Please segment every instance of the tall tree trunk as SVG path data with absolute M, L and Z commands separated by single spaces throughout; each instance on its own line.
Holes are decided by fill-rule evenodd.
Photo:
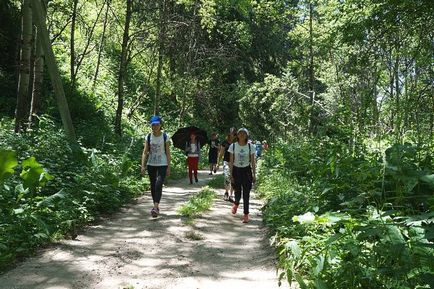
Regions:
M 71 141 L 75 143 L 76 138 L 74 129 L 63 87 L 63 86 L 58 68 L 56 64 L 56 60 L 53 52 L 49 36 L 44 17 L 45 13 L 40 0 L 32 0 L 32 9 L 34 18 L 37 25 L 38 33 L 42 46 L 45 56 L 47 67 L 55 93 L 59 111 L 66 134 Z
M 122 118 L 122 114 L 124 103 L 124 87 L 123 89 L 125 75 L 126 71 L 127 53 L 129 37 L 129 29 L 131 18 L 132 10 L 132 6 L 133 0 L 127 0 L 126 14 L 122 46 L 120 63 L 119 67 L 118 82 L 118 104 L 116 112 L 115 125 L 115 131 L 118 135 L 122 135 L 122 127 L 121 122 Z
M 28 103 L 30 72 L 30 58 L 31 54 L 32 32 L 32 12 L 30 0 L 23 0 L 22 9 L 22 28 L 21 39 L 20 62 L 19 75 L 17 97 L 17 101 L 15 113 L 15 132 L 20 132 L 24 124 L 26 116 Z
M 75 67 L 75 60 L 76 62 L 75 55 L 75 32 L 76 20 L 77 12 L 78 0 L 74 0 L 73 3 L 72 20 L 71 24 L 70 41 L 70 74 L 72 86 L 73 88 L 75 85 L 75 80 L 76 76 Z
M 165 39 L 165 30 L 166 26 L 165 22 L 166 0 L 159 0 L 159 18 L 160 16 L 159 25 L 159 33 L 158 42 L 159 40 L 158 47 L 158 62 L 157 71 L 156 88 L 155 97 L 154 110 L 154 114 L 157 115 L 160 113 L 159 102 L 160 102 L 161 86 L 161 80 L 163 60 L 163 55 Z
M 108 19 L 108 14 L 110 2 L 108 1 L 106 1 L 105 6 L 106 4 L 106 8 L 103 25 L 103 30 L 99 46 L 98 53 L 97 61 L 96 66 L 95 72 L 93 80 L 93 90 L 95 90 L 96 84 L 97 78 L 98 80 L 99 69 L 101 61 L 101 57 L 104 45 L 106 31 Z
M 314 62 L 313 39 L 313 5 L 311 1 L 309 3 L 309 82 L 310 104 L 310 122 L 309 129 L 311 133 L 313 133 L 315 124 L 315 119 L 314 100 L 315 102 L 314 82 L 315 78 L 314 77 Z
M 394 82 L 395 88 L 395 112 L 396 120 L 395 124 L 396 140 L 398 142 L 400 142 L 401 136 L 401 106 L 400 101 L 401 103 L 400 96 L 399 73 L 399 52 L 397 48 L 396 51 L 395 62 L 393 70 L 395 83 Z
M 34 117 L 39 113 L 40 107 L 40 101 L 42 93 L 43 76 L 44 68 L 44 55 L 42 45 L 41 34 L 38 28 L 36 28 L 34 36 L 35 36 L 35 44 L 36 48 L 35 49 L 33 69 L 33 85 L 31 101 L 29 116 L 29 127 L 33 125 L 37 125 L 37 121 L 38 119 Z M 43 0 L 44 7 L 43 5 L 43 19 L 46 19 L 46 8 Z

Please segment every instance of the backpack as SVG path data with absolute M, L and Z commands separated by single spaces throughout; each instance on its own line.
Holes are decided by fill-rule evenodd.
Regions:
M 166 147 L 167 135 L 164 131 L 163 133 L 163 137 L 164 143 L 165 152 L 167 155 Z M 147 141 L 148 149 L 150 152 L 150 144 L 151 134 L 150 132 L 147 136 Z

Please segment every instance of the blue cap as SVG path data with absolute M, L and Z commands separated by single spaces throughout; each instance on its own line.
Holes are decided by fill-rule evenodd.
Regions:
M 150 121 L 151 125 L 160 124 L 161 124 L 161 120 L 162 121 L 160 116 L 156 115 L 155 115 L 151 117 Z

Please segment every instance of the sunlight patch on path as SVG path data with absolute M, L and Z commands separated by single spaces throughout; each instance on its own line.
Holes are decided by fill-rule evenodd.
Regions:
M 186 180 L 171 181 L 164 187 L 161 208 L 161 216 L 153 220 L 149 214 L 152 203 L 149 193 L 138 199 L 137 204 L 129 205 L 110 219 L 94 226 L 90 226 L 80 233 L 76 240 L 63 240 L 50 249 L 43 250 L 36 257 L 30 258 L 0 277 L 0 289 L 85 289 L 89 288 L 106 289 L 132 288 L 137 289 L 197 289 L 247 288 L 252 289 L 278 289 L 275 267 L 274 254 L 270 248 L 262 222 L 259 202 L 252 199 L 251 210 L 251 223 L 241 224 L 242 204 L 238 214 L 234 217 L 230 212 L 231 204 L 222 200 L 223 190 L 219 190 L 211 210 L 206 212 L 191 225 L 185 224 L 184 219 L 176 213 L 176 209 L 202 188 L 211 177 L 207 171 L 201 171 L 198 184 L 189 185 Z M 188 237 L 190 233 L 198 234 L 201 238 L 195 241 Z M 281 288 L 289 288 L 285 283 Z

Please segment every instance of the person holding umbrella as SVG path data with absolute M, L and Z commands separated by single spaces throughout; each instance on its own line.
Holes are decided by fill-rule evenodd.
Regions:
M 201 147 L 208 142 L 207 133 L 206 131 L 195 126 L 189 126 L 180 128 L 173 134 L 172 139 L 173 145 L 177 148 L 182 150 L 186 153 L 187 157 L 187 161 L 189 172 L 190 185 L 193 183 L 193 173 L 195 178 L 195 182 L 198 182 L 197 173 Z
M 246 128 L 240 128 L 237 133 L 238 140 L 230 145 L 228 151 L 230 155 L 230 164 L 229 164 L 235 195 L 235 201 L 231 211 L 235 215 L 237 211 L 242 194 L 243 200 L 244 215 L 242 219 L 243 224 L 249 222 L 249 206 L 250 192 L 252 187 L 252 183 L 255 183 L 256 179 L 255 174 L 256 176 L 255 148 L 252 144 L 248 143 L 248 137 L 249 133 Z
M 193 130 L 190 134 L 190 139 L 186 144 L 185 151 L 187 155 L 188 172 L 190 183 L 191 184 L 193 183 L 192 178 L 194 173 L 195 182 L 197 183 L 198 181 L 198 166 L 199 162 L 201 145 L 199 141 L 198 142 L 196 134 Z
M 162 197 L 162 187 L 166 176 L 170 176 L 170 164 L 171 160 L 170 149 L 170 143 L 168 135 L 161 130 L 162 120 L 160 116 L 155 115 L 151 117 L 150 121 L 152 132 L 147 135 L 144 145 L 141 162 L 141 174 L 143 175 L 145 171 L 145 164 L 146 162 L 151 188 L 151 193 L 153 201 L 153 207 L 151 210 L 151 215 L 154 219 L 159 215 L 160 211 L 159 205 Z

